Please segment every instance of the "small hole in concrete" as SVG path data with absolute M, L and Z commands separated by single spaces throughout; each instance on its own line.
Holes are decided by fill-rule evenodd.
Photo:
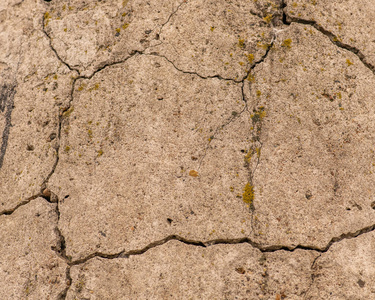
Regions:
M 29 151 L 33 151 L 35 149 L 33 145 L 27 145 L 27 146 L 26 150 Z
M 65 199 L 69 198 L 69 195 L 67 195 L 63 198 Z
M 172 219 L 168 218 L 167 219 L 168 223 L 170 224 L 174 221 Z
M 375 209 L 375 202 L 374 200 L 371 204 L 371 208 L 374 209 Z
M 306 190 L 305 196 L 308 200 L 312 198 L 312 193 L 309 189 L 307 192 Z

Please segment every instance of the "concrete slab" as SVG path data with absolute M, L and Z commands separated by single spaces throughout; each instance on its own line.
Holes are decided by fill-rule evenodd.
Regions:
M 375 291 L 371 283 L 374 279 L 373 252 L 375 221 L 375 152 L 374 143 L 375 121 L 373 44 L 371 40 L 373 5 L 366 1 L 283 0 L 223 1 L 179 0 L 167 2 L 151 1 L 6 0 L 0 3 L 0 224 L 2 245 L 0 249 L 1 298 L 24 299 L 176 299 L 372 299 Z

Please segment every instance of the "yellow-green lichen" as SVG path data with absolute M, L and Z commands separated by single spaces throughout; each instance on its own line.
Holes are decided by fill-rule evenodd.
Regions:
M 238 42 L 238 47 L 243 48 L 245 47 L 245 40 L 243 39 L 239 39 Z
M 247 56 L 249 63 L 253 63 L 254 59 L 254 55 L 252 54 L 248 54 Z
M 63 117 L 67 118 L 68 117 L 69 117 L 74 110 L 74 107 L 73 106 L 71 107 L 63 113 Z
M 250 164 L 252 156 L 252 154 L 253 154 L 251 150 L 250 149 L 246 155 L 245 154 L 244 160 L 247 165 Z
M 66 146 L 64 150 L 66 151 L 64 152 L 69 152 L 70 150 L 70 146 Z
M 264 21 L 269 24 L 270 23 L 271 23 L 273 16 L 272 14 L 268 14 L 267 16 L 263 18 Z
M 86 86 L 86 84 L 85 83 L 81 84 L 78 88 L 78 91 L 82 91 Z
M 244 188 L 244 192 L 242 196 L 243 202 L 246 202 L 244 203 L 252 205 L 254 198 L 254 187 L 248 182 Z
M 348 66 L 353 65 L 353 61 L 352 63 L 349 59 L 346 59 L 346 62 Z
M 97 157 L 99 157 L 103 155 L 103 151 L 101 148 L 98 152 L 97 150 L 98 155 L 97 153 Z
M 281 46 L 287 48 L 289 48 L 290 50 L 291 46 L 292 40 L 290 39 L 286 39 L 282 42 Z

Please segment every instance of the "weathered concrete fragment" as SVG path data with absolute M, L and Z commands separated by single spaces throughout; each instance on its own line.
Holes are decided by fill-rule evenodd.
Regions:
M 246 76 L 249 69 L 255 62 L 260 60 L 270 46 L 274 38 L 273 25 L 281 23 L 281 1 L 215 1 L 196 0 L 192 1 L 186 1 L 163 28 L 160 34 L 160 38 L 152 43 L 153 47 L 149 48 L 148 52 L 156 52 L 168 58 L 178 68 L 185 71 L 197 73 L 204 77 L 213 76 L 219 76 L 240 81 Z
M 67 240 L 67 254 L 76 259 L 95 251 L 116 252 L 125 249 L 142 248 L 154 240 L 160 240 L 171 234 L 178 234 L 190 239 L 237 238 L 251 232 L 249 208 L 242 202 L 242 190 L 247 181 L 248 171 L 243 165 L 243 150 L 249 142 L 249 117 L 242 97 L 241 84 L 217 79 L 203 79 L 198 76 L 179 72 L 166 59 L 154 56 L 136 55 L 124 63 L 106 68 L 90 79 L 77 81 L 74 92 L 71 113 L 63 122 L 59 164 L 50 181 L 50 189 L 56 193 L 61 201 L 61 213 L 60 226 Z
M 1 242 L 0 251 L 0 299 L 57 299 L 59 294 L 65 290 L 67 284 L 66 279 L 66 265 L 63 259 L 59 258 L 51 248 L 52 247 L 58 248 L 60 240 L 55 231 L 57 216 L 55 209 L 55 205 L 47 202 L 43 198 L 38 198 L 23 206 L 16 210 L 12 215 L 0 215 L 0 238 Z
M 285 11 L 287 15 L 287 20 L 293 22 L 308 22 L 326 32 L 334 42 L 343 47 L 349 49 L 358 55 L 368 66 L 375 73 L 375 59 L 374 55 L 375 47 L 375 25 L 373 21 L 375 17 L 375 2 L 366 0 L 341 0 L 337 1 L 323 0 L 286 0 L 286 6 Z
M 56 150 L 57 144 L 59 107 L 65 105 L 69 100 L 73 73 L 58 59 L 49 45 L 49 41 L 43 32 L 40 21 L 43 7 L 39 5 L 35 6 L 35 1 L 10 1 L 8 6 L 2 6 L 0 24 L 0 148 L 0 212 L 8 211 L 16 207 L 20 202 L 24 201 L 40 192 L 41 186 L 51 171 L 56 160 Z
M 215 245 L 207 248 L 189 245 L 175 241 L 171 241 L 166 244 L 152 249 L 141 255 L 132 256 L 128 258 L 108 259 L 94 258 L 78 266 L 73 266 L 71 271 L 72 279 L 72 285 L 67 295 L 67 299 L 184 299 L 277 299 L 285 296 L 289 299 L 300 299 L 301 291 L 307 291 L 310 278 L 310 266 L 317 253 L 307 251 L 285 252 L 280 255 L 272 254 L 263 255 L 260 251 L 247 244 L 229 245 Z
M 334 245 L 316 261 L 312 277 L 313 281 L 312 285 L 307 295 L 306 299 L 332 299 L 336 300 L 340 299 L 371 299 L 375 297 L 375 288 L 374 284 L 375 276 L 375 259 L 373 254 L 375 250 L 375 237 L 373 231 L 372 233 L 364 234 L 356 238 L 343 241 Z
M 51 38 L 52 44 L 61 57 L 70 67 L 78 70 L 82 75 L 89 76 L 98 69 L 106 65 L 126 59 L 132 53 L 145 50 L 149 45 L 151 40 L 155 39 L 158 35 L 162 26 L 184 1 L 164 1 L 162 5 L 156 0 L 146 2 L 138 0 L 134 1 L 95 1 L 66 0 L 62 1 L 51 1 L 44 16 L 44 29 Z
M 351 52 L 338 48 L 324 35 L 309 25 L 293 24 L 279 33 L 275 45 L 263 63 L 254 69 L 255 80 L 251 84 L 252 99 L 258 99 L 256 104 L 265 106 L 266 117 L 262 121 L 261 141 L 262 145 L 260 161 L 254 177 L 255 196 L 254 228 L 257 242 L 269 245 L 309 246 L 324 249 L 333 237 L 338 237 L 345 233 L 353 233 L 374 223 L 375 213 L 373 208 L 375 173 L 375 154 L 374 147 L 375 129 L 374 74 Z

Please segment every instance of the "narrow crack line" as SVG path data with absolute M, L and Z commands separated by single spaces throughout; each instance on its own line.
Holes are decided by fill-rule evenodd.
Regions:
M 328 37 L 331 42 L 338 47 L 351 52 L 357 56 L 358 58 L 364 65 L 367 68 L 375 75 L 375 66 L 368 62 L 366 56 L 357 48 L 343 42 L 334 34 L 330 31 L 326 29 L 315 21 L 313 20 L 308 20 L 296 17 L 290 16 L 285 12 L 286 5 L 284 2 L 283 11 L 283 24 L 289 25 L 292 23 L 297 23 L 306 25 L 310 25 L 323 34 Z
M 105 64 L 103 66 L 99 67 L 94 71 L 93 71 L 91 75 L 85 76 L 87 75 L 81 75 L 77 77 L 77 81 L 79 79 L 90 79 L 99 72 L 107 68 L 115 65 L 122 64 L 126 62 L 133 57 L 137 55 L 141 55 L 145 53 L 143 53 L 147 48 L 142 51 L 136 50 L 131 51 L 131 53 L 125 58 L 121 60 Z
M 71 261 L 67 257 L 68 264 L 71 266 L 80 265 L 94 258 L 112 259 L 123 258 L 129 258 L 130 256 L 141 255 L 145 253 L 149 250 L 159 246 L 161 246 L 172 240 L 180 242 L 189 245 L 201 247 L 205 248 L 216 245 L 233 245 L 246 243 L 257 249 L 263 253 L 271 253 L 281 251 L 293 252 L 297 250 L 311 251 L 315 251 L 321 254 L 327 252 L 334 243 L 337 243 L 345 239 L 349 239 L 354 238 L 360 235 L 374 231 L 375 227 L 375 224 L 357 231 L 354 233 L 346 233 L 334 238 L 324 247 L 309 246 L 300 244 L 296 246 L 275 245 L 265 246 L 253 241 L 249 238 L 218 239 L 203 241 L 187 239 L 178 235 L 171 235 L 161 240 L 156 241 L 149 244 L 143 248 L 129 251 L 122 250 L 119 252 L 112 254 L 108 254 L 100 252 L 95 252 L 83 258 Z M 317 259 L 319 256 L 314 261 L 314 265 Z
M 315 265 L 317 261 L 322 255 L 322 253 L 318 253 L 320 254 L 316 256 L 312 263 L 310 267 L 311 271 L 311 277 L 310 275 L 311 281 L 309 285 L 309 286 L 304 293 L 304 298 L 305 300 L 314 283 L 315 279 Z
M 197 168 L 199 172 L 202 163 L 207 154 L 208 148 L 209 150 L 210 145 L 215 138 L 218 133 L 231 123 L 233 122 L 241 116 L 246 110 L 246 104 L 243 109 L 238 113 L 234 115 L 233 114 L 227 119 L 225 123 L 217 127 L 212 135 L 209 139 L 208 143 L 207 143 L 202 156 L 199 162 L 198 168 Z
M 76 71 L 79 75 L 80 73 L 79 69 L 74 68 L 72 67 L 66 62 L 62 59 L 52 44 L 52 40 L 51 36 L 47 33 L 46 26 L 46 20 L 45 13 L 42 18 L 42 30 L 45 35 L 48 39 L 50 48 L 54 53 L 60 62 L 64 64 L 70 71 Z
M 160 57 L 164 59 L 168 62 L 178 71 L 182 73 L 187 74 L 194 75 L 199 77 L 202 79 L 211 79 L 216 78 L 220 80 L 229 81 L 236 83 L 241 83 L 243 80 L 244 79 L 238 80 L 231 78 L 227 78 L 223 77 L 220 75 L 214 75 L 204 76 L 196 72 L 183 70 L 177 67 L 174 62 L 170 60 L 165 56 L 155 52 L 150 52 L 152 53 L 144 53 L 143 55 Z
M 187 0 L 183 0 L 177 7 L 169 16 L 165 23 L 162 24 L 159 30 L 158 35 L 160 36 L 163 29 L 165 25 L 169 23 L 171 19 L 177 12 L 183 4 L 187 3 Z

